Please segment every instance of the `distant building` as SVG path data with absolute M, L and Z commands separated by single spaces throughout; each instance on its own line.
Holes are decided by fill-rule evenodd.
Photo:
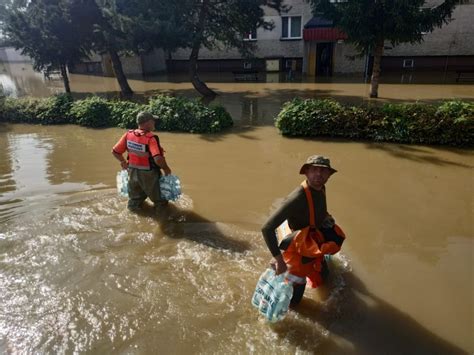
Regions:
M 333 27 L 333 23 L 320 16 L 313 16 L 309 3 L 305 0 L 285 0 L 290 9 L 287 13 L 280 13 L 265 6 L 265 19 L 274 23 L 274 29 L 269 31 L 262 28 L 250 29 L 244 39 L 256 45 L 253 59 L 244 59 L 236 49 L 209 50 L 201 47 L 198 64 L 200 72 L 258 71 L 263 72 L 298 72 L 313 76 L 330 76 L 340 74 L 363 73 L 370 68 L 371 58 L 358 58 L 354 47 L 346 42 L 346 35 Z M 383 71 L 461 70 L 474 70 L 474 0 L 460 0 L 454 11 L 452 21 L 443 27 L 425 35 L 422 44 L 404 44 L 394 47 L 387 43 L 381 65 Z M 164 71 L 173 72 L 188 72 L 190 49 L 180 49 L 166 56 L 160 49 L 146 55 L 122 58 L 125 74 L 151 74 Z M 91 60 L 76 65 L 69 70 L 78 73 L 100 73 L 106 75 L 114 75 L 108 56 L 95 56 Z M 428 0 L 425 6 L 435 6 L 440 4 L 443 0 Z
M 16 49 L 12 47 L 0 47 L 0 62 L 32 62 L 31 58 L 27 56 L 21 54 L 21 51 Z

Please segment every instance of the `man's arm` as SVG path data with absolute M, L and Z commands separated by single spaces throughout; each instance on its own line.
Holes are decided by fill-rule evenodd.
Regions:
M 116 152 L 112 150 L 112 153 L 115 158 L 120 162 L 122 169 L 127 169 L 128 167 L 128 162 L 124 159 L 123 155 Z
M 165 175 L 169 175 L 171 174 L 171 170 L 168 165 L 164 156 L 160 155 L 156 155 L 154 158 L 155 163 L 164 171 Z
M 125 133 L 120 139 L 117 143 L 112 149 L 112 155 L 120 162 L 122 169 L 127 169 L 128 167 L 128 162 L 124 159 L 123 154 L 126 150 L 126 139 L 127 133 Z
M 262 233 L 268 248 L 274 258 L 273 264 L 277 275 L 286 272 L 287 266 L 282 257 L 281 252 L 278 245 L 278 241 L 276 233 L 276 229 L 288 218 L 290 209 L 292 208 L 293 203 L 293 199 L 287 199 L 280 208 L 279 208 L 271 215 L 262 228 Z

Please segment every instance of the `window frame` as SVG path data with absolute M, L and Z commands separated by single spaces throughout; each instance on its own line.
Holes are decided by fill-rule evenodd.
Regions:
M 281 16 L 281 21 L 282 27 L 280 40 L 298 40 L 303 38 L 303 32 L 302 34 L 303 24 L 303 16 L 301 15 L 290 15 L 286 16 Z M 292 30 L 293 22 L 292 18 L 300 18 L 300 27 L 299 31 L 300 35 L 297 37 L 292 37 L 291 32 L 292 34 Z M 288 18 L 288 29 L 287 34 L 288 32 L 288 37 L 284 37 L 283 34 L 284 24 L 283 26 L 284 21 L 283 18 Z
M 242 39 L 245 41 L 257 41 L 257 28 L 254 28 L 254 29 L 244 34 L 244 38 Z M 247 38 L 245 35 L 248 35 Z M 252 35 L 256 34 L 255 35 L 255 36 Z
M 414 58 L 406 58 L 408 59 L 403 59 L 403 68 L 414 68 L 415 61 Z M 410 64 L 412 65 L 407 65 Z

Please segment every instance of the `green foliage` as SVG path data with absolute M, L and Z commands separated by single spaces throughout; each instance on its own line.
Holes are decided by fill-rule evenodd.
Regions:
M 110 120 L 112 125 L 115 125 L 121 128 L 125 128 L 129 129 L 137 127 L 136 121 L 136 117 L 139 112 L 145 110 L 145 105 L 144 105 L 129 101 L 109 101 L 110 116 L 111 114 Z
M 474 103 L 459 101 L 448 101 L 436 106 L 417 103 L 413 104 L 385 104 L 381 106 L 364 107 L 360 106 L 343 106 L 333 100 L 306 100 L 296 99 L 290 102 L 286 103 L 276 119 L 275 125 L 284 135 L 299 136 L 316 136 L 337 137 L 406 143 L 429 144 L 440 144 L 456 146 L 472 146 L 474 142 Z
M 42 99 L 23 98 L 19 99 L 0 97 L 0 122 L 19 123 L 54 124 L 68 123 L 77 124 L 88 127 L 102 127 L 117 126 L 123 128 L 136 128 L 136 117 L 138 112 L 147 110 L 160 117 L 156 124 L 157 130 L 190 132 L 194 133 L 215 133 L 232 126 L 233 122 L 229 113 L 221 106 L 206 106 L 199 102 L 186 99 L 162 95 L 154 98 L 146 105 L 128 101 L 109 101 L 95 96 L 73 102 L 69 95 L 60 95 Z
M 32 58 L 35 70 L 61 69 L 64 74 L 66 65 L 88 56 L 88 50 L 81 38 L 77 23 L 72 20 L 70 8 L 71 0 L 37 0 L 29 1 L 5 9 L 3 32 L 6 36 L 10 44 Z M 65 81 L 66 91 L 69 90 Z
M 42 124 L 59 124 L 70 123 L 72 120 L 70 112 L 73 101 L 72 97 L 67 94 L 60 94 L 45 99 L 40 101 L 37 109 L 36 116 Z
M 171 131 L 181 131 L 197 133 L 214 133 L 226 128 L 232 126 L 233 122 L 231 117 L 227 111 L 221 106 L 212 106 L 208 107 L 197 101 L 193 101 L 182 98 L 178 98 L 164 95 L 160 95 L 150 100 L 147 110 L 160 118 L 157 122 L 156 126 L 158 130 Z
M 104 99 L 96 96 L 92 96 L 83 100 L 76 101 L 73 103 L 70 111 L 76 123 L 83 126 L 92 127 L 105 127 L 111 125 L 111 115 L 109 103 Z

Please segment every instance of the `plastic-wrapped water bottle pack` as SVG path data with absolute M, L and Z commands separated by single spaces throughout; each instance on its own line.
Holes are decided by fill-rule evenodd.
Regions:
M 165 175 L 160 178 L 160 186 L 161 198 L 170 201 L 174 201 L 178 199 L 181 195 L 181 184 L 179 178 L 175 175 Z
M 129 178 L 128 171 L 126 170 L 122 170 L 117 173 L 116 179 L 117 185 L 117 191 L 119 195 L 120 196 L 124 197 L 128 197 L 128 182 Z
M 285 274 L 276 275 L 273 269 L 267 269 L 261 275 L 252 298 L 252 305 L 257 308 L 261 314 L 265 316 L 267 320 L 273 323 L 283 319 L 286 315 L 288 311 L 290 302 L 293 295 L 293 288 L 292 283 L 285 280 Z

